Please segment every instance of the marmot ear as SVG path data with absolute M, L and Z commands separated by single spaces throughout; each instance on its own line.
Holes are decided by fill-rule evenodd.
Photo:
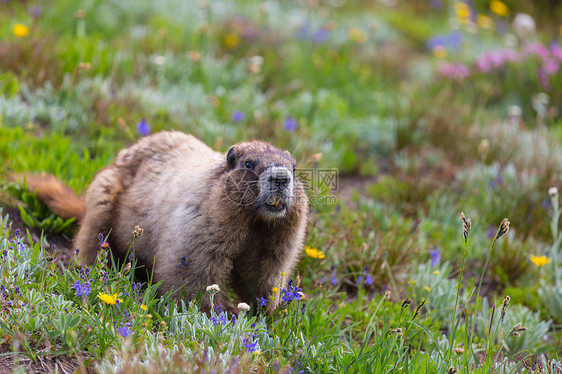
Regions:
M 227 158 L 227 163 L 230 169 L 234 169 L 236 165 L 236 148 L 235 146 L 231 146 L 227 153 L 226 160 Z

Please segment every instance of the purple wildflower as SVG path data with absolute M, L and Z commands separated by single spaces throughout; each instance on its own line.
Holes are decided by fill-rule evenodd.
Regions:
M 296 300 L 296 301 L 300 300 L 301 296 L 300 291 L 301 293 L 302 289 L 293 285 L 293 280 L 291 279 L 288 284 L 286 288 L 281 290 L 281 297 L 283 301 L 284 302 L 289 303 Z
M 336 286 L 338 283 L 336 276 L 336 272 L 335 267 L 332 267 L 331 277 L 330 281 L 333 286 Z
M 503 66 L 507 63 L 517 61 L 519 57 L 516 52 L 512 49 L 501 49 L 503 50 L 489 51 L 479 56 L 475 63 L 476 68 L 480 71 L 485 73 L 489 73 L 493 68 L 499 68 Z
M 542 43 L 534 42 L 532 43 L 526 43 L 523 47 L 522 49 L 523 53 L 530 55 L 535 55 L 543 59 L 543 60 L 549 57 L 550 53 L 549 49 L 544 45 Z
M 259 306 L 264 307 L 267 305 L 268 301 L 266 298 L 260 297 L 262 298 L 256 298 L 256 299 L 258 302 Z
M 445 62 L 439 64 L 437 72 L 441 75 L 450 79 L 458 80 L 462 80 L 466 78 L 471 74 L 467 66 L 463 64 L 456 64 Z
M 562 62 L 562 49 L 559 45 L 555 44 L 552 44 L 551 47 L 551 52 L 552 56 L 560 62 Z
M 220 313 L 216 318 L 215 316 L 211 317 L 211 321 L 213 324 L 214 325 L 226 325 L 227 321 L 224 312 L 220 312 Z
M 245 115 L 242 111 L 238 110 L 236 110 L 232 115 L 232 122 L 234 123 L 242 121 L 245 119 Z
M 19 228 L 18 227 L 15 231 L 15 235 L 18 239 L 20 237 L 21 233 Z
M 295 132 L 297 128 L 297 123 L 296 119 L 290 116 L 286 118 L 284 122 L 284 129 L 289 132 Z
M 138 133 L 142 136 L 146 136 L 150 134 L 150 126 L 146 119 L 144 118 L 142 118 L 140 122 L 137 125 L 137 129 Z
M 462 35 L 460 31 L 455 31 L 450 34 L 437 35 L 429 39 L 428 43 L 428 47 L 432 50 L 437 47 L 442 47 L 447 49 L 451 49 L 459 47 L 462 43 Z
M 496 236 L 497 231 L 497 227 L 493 225 L 490 225 L 487 231 L 487 238 L 490 239 L 491 239 Z
M 329 30 L 325 28 L 322 28 L 318 30 L 311 36 L 311 39 L 314 43 L 319 44 L 323 43 L 327 41 L 329 37 Z
M 131 284 L 132 294 L 133 292 L 133 297 L 137 299 L 138 303 L 142 301 L 143 292 L 141 291 L 142 285 L 140 282 L 132 282 Z
M 31 8 L 30 12 L 32 16 L 36 19 L 40 18 L 40 17 L 42 13 L 42 7 L 40 6 L 35 6 Z
M 180 259 L 180 265 L 179 263 L 178 268 L 180 268 L 180 269 L 184 267 L 187 268 L 188 264 L 185 256 Z
M 78 297 L 87 297 L 88 295 L 91 291 L 91 280 L 89 281 L 85 281 L 83 284 L 79 279 L 75 284 L 71 284 L 71 286 L 75 288 L 77 298 Z
M 369 269 L 368 266 L 365 266 L 363 273 L 363 274 L 365 278 L 365 285 L 367 286 L 371 286 L 373 283 L 373 279 L 369 273 L 368 272 Z
M 438 246 L 434 246 L 433 249 L 430 249 L 431 265 L 433 267 L 439 263 L 441 258 L 440 257 L 440 253 L 438 248 L 436 247 Z
M 128 336 L 132 334 L 132 332 L 129 327 L 130 326 L 130 322 L 125 323 L 127 324 L 122 323 L 119 325 L 121 325 L 117 330 L 121 336 L 127 337 Z
M 299 26 L 295 33 L 295 37 L 298 39 L 307 39 L 309 35 L 310 25 L 311 24 L 307 21 L 304 22 L 304 23 Z
M 259 349 L 257 340 L 253 343 L 250 342 L 245 339 L 243 339 L 243 343 L 249 353 L 253 353 Z
M 81 278 L 84 279 L 88 279 L 91 273 L 91 269 L 88 267 L 80 269 L 79 273 Z

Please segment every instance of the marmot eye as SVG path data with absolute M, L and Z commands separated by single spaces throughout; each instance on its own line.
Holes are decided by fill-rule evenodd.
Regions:
M 296 171 L 296 165 L 293 165 L 293 173 L 297 172 Z
M 245 166 L 248 169 L 253 170 L 254 168 L 254 164 L 250 161 L 246 161 Z

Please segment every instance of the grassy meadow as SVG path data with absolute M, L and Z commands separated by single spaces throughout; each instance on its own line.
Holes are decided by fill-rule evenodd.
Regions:
M 558 187 L 562 188 L 562 6 L 553 0 L 329 0 L 69 1 L 2 0 L 0 12 L 0 373 L 65 372 L 136 373 L 193 372 L 216 373 L 562 373 L 562 238 Z M 272 314 L 265 314 L 268 300 L 257 310 L 242 311 L 236 316 L 220 308 L 207 315 L 198 311 L 197 298 L 215 297 L 212 288 L 181 304 L 156 295 L 157 285 L 137 282 L 134 255 L 127 264 L 116 264 L 107 252 L 107 237 L 93 237 L 103 250 L 92 268 L 74 266 L 76 223 L 56 216 L 31 193 L 9 177 L 19 173 L 52 173 L 81 194 L 98 171 L 112 162 L 118 151 L 148 134 L 171 129 L 189 132 L 221 152 L 240 140 L 263 139 L 292 152 L 301 172 L 328 173 L 309 188 L 310 216 L 305 249 L 293 274 L 279 274 L 294 280 L 287 289 L 273 289 L 284 301 Z

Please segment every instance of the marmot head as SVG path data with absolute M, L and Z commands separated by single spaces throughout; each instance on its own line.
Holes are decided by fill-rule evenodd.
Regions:
M 272 219 L 282 218 L 296 206 L 300 207 L 304 202 L 306 206 L 306 195 L 295 174 L 296 162 L 288 151 L 283 151 L 268 143 L 259 141 L 243 142 L 231 147 L 226 154 L 226 166 L 227 170 L 226 189 L 227 195 L 231 201 L 242 207 L 253 209 L 261 218 Z

